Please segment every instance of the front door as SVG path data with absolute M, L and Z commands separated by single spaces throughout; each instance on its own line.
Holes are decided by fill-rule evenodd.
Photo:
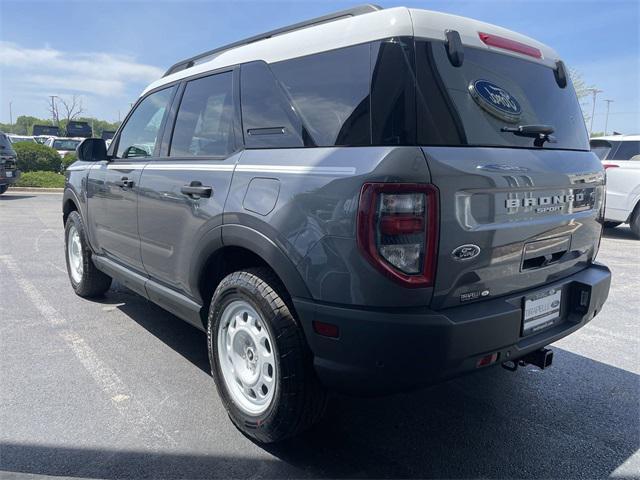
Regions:
M 189 277 L 193 253 L 199 241 L 222 223 L 223 208 L 235 166 L 240 155 L 238 151 L 235 132 L 238 117 L 234 89 L 234 71 L 225 71 L 186 82 L 177 110 L 173 129 L 168 121 L 166 132 L 174 132 L 170 136 L 166 133 L 161 157 L 148 162 L 140 181 L 139 212 L 139 225 L 142 261 L 145 269 L 151 279 L 199 302 L 197 293 L 189 290 Z
M 137 271 L 143 271 L 140 253 L 137 208 L 141 174 L 148 161 L 156 156 L 159 145 L 158 138 L 161 134 L 168 108 L 176 89 L 175 86 L 152 93 L 139 102 L 127 119 L 115 142 L 111 160 L 96 164 L 90 171 L 87 185 L 88 209 L 88 224 L 91 243 L 95 252 Z

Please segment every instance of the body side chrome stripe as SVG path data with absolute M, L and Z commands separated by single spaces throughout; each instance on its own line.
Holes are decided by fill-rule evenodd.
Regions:
M 107 169 L 112 170 L 116 169 L 121 170 L 132 170 L 143 169 L 157 171 L 225 171 L 229 172 L 235 169 L 239 172 L 295 174 L 296 175 L 308 174 L 315 175 L 324 175 L 347 176 L 356 174 L 356 167 L 324 167 L 293 165 L 286 166 L 268 165 L 237 165 L 232 164 L 210 165 L 188 164 L 175 163 L 169 164 L 113 164 L 107 165 Z M 78 171 L 85 170 L 89 168 L 99 168 L 98 164 L 91 166 L 72 166 L 67 168 L 68 171 Z

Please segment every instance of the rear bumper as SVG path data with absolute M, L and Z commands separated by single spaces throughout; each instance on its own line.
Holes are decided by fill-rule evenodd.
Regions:
M 329 388 L 346 393 L 374 395 L 396 392 L 430 384 L 477 370 L 477 361 L 488 354 L 499 353 L 496 365 L 507 360 L 513 360 L 553 342 L 581 328 L 600 311 L 609 293 L 611 274 L 606 266 L 594 263 L 589 268 L 557 282 L 517 294 L 435 312 L 427 309 L 360 309 L 321 304 L 309 300 L 293 299 L 313 355 L 315 368 L 322 382 Z M 523 296 L 544 288 L 561 288 L 563 292 L 561 312 L 562 322 L 542 332 L 526 337 L 521 336 Z M 313 331 L 313 320 L 334 324 L 339 327 L 340 335 L 337 339 L 320 336 Z
M 7 177 L 5 176 L 5 172 L 0 172 L 0 185 L 11 185 L 17 182 L 17 181 L 20 177 L 20 172 L 19 170 L 15 170 L 12 177 Z

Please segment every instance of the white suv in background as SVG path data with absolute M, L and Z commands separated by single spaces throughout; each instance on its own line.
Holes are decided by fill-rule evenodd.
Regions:
M 615 227 L 623 223 L 629 223 L 634 234 L 640 239 L 640 135 L 616 135 L 595 138 L 590 141 L 591 149 L 601 159 L 606 170 L 606 188 L 605 227 Z
M 46 140 L 45 145 L 55 149 L 62 158 L 69 153 L 75 153 L 77 146 L 81 143 L 84 138 L 62 137 L 50 137 Z

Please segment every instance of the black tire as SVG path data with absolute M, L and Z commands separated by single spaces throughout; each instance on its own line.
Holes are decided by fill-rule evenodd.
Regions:
M 287 295 L 276 276 L 265 267 L 231 273 L 223 279 L 213 294 L 208 319 L 208 349 L 212 372 L 219 395 L 232 421 L 241 432 L 260 443 L 272 443 L 299 434 L 319 421 L 326 407 L 326 392 L 317 379 L 312 363 L 312 356 L 305 340 L 303 331 L 285 300 Z M 236 404 L 229 392 L 219 365 L 217 336 L 225 306 L 236 300 L 243 300 L 250 304 L 261 316 L 275 342 L 276 372 L 276 384 L 273 399 L 264 413 L 257 415 L 249 415 Z
M 604 221 L 603 225 L 605 229 L 606 228 L 615 228 L 622 224 L 622 222 L 610 221 Z
M 634 209 L 630 219 L 630 227 L 632 231 L 636 238 L 640 239 L 640 202 Z
M 88 298 L 102 296 L 110 287 L 112 282 L 112 278 L 97 269 L 92 261 L 92 252 L 86 240 L 85 230 L 83 222 L 81 217 L 77 211 L 72 211 L 68 217 L 65 226 L 65 256 L 68 275 L 72 286 L 76 294 L 82 297 Z M 73 226 L 76 228 L 79 235 L 82 248 L 82 258 L 83 270 L 80 280 L 76 281 L 71 274 L 71 270 L 69 254 L 69 234 Z
M 4 194 L 8 189 L 9 185 L 7 184 L 2 184 L 4 185 L 0 185 L 0 195 Z

